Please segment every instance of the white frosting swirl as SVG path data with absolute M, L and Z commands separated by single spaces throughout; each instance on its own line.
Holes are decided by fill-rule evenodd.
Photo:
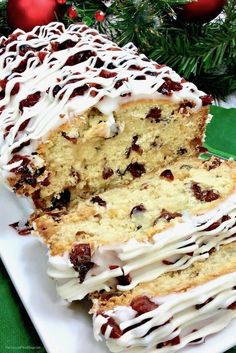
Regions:
M 217 278 L 199 286 L 182 293 L 172 294 L 167 296 L 151 298 L 151 301 L 159 305 L 156 309 L 137 316 L 137 312 L 130 306 L 121 306 L 115 307 L 111 310 L 102 312 L 104 314 L 94 314 L 93 321 L 95 339 L 102 340 L 101 330 L 102 326 L 107 323 L 109 318 L 113 318 L 123 332 L 120 338 L 116 339 L 109 338 L 112 331 L 112 326 L 108 324 L 104 336 L 107 341 L 107 345 L 112 352 L 147 353 L 161 352 L 164 353 L 176 351 L 184 347 L 193 341 L 201 342 L 201 339 L 211 334 L 218 332 L 228 325 L 230 321 L 236 317 L 236 311 L 228 307 L 236 301 L 236 272 L 234 272 Z
M 203 261 L 209 257 L 209 252 L 214 248 L 218 249 L 220 245 L 236 241 L 236 194 L 234 193 L 214 209 L 202 215 L 194 216 L 184 215 L 179 223 L 153 236 L 153 242 L 138 242 L 133 239 L 123 244 L 114 244 L 98 247 L 91 260 L 95 265 L 87 274 L 83 283 L 80 283 L 78 273 L 73 268 L 73 266 L 69 259 L 69 254 L 65 252 L 64 256 L 49 256 L 49 261 L 48 274 L 58 282 L 58 292 L 61 297 L 70 301 L 81 299 L 88 294 L 92 292 L 102 290 L 110 291 L 110 287 L 116 286 L 118 290 L 125 291 L 133 288 L 140 283 L 148 282 L 155 279 L 164 273 L 172 271 L 181 270 L 186 268 L 196 261 Z M 130 284 L 126 285 L 119 285 L 115 278 L 121 276 L 130 274 Z M 114 265 L 119 266 L 113 270 L 108 267 Z
M 199 91 L 194 84 L 185 81 L 170 68 L 147 59 L 143 54 L 139 55 L 136 48 L 131 44 L 121 48 L 109 40 L 106 36 L 100 35 L 97 31 L 82 24 L 75 24 L 66 29 L 62 23 L 51 23 L 47 26 L 35 27 L 29 34 L 17 29 L 7 40 L 4 36 L 0 40 L 0 168 L 5 176 L 13 166 L 8 164 L 16 150 L 21 149 L 17 154 L 29 156 L 37 147 L 39 141 L 47 138 L 49 132 L 68 120 L 84 112 L 94 106 L 107 115 L 111 115 L 121 103 L 142 98 L 151 98 L 170 99 L 176 102 L 187 100 L 194 103 L 194 111 L 202 107 L 202 101 L 199 97 L 204 96 L 204 92 Z M 163 85 L 169 79 L 176 87 L 171 91 L 163 89 Z M 22 162 L 17 160 L 17 167 Z

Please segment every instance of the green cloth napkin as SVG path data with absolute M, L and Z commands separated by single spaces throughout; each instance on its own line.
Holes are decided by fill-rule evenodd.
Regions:
M 24 353 L 29 352 L 42 353 L 46 353 L 46 352 L 25 310 L 4 267 L 0 260 L 0 353 Z
M 46 352 L 23 306 L 7 274 L 1 261 L 0 262 L 0 344 L 0 353 L 24 353 L 29 352 L 42 353 Z M 207 128 L 207 134 L 205 144 L 210 153 L 218 155 L 225 158 L 234 157 L 236 160 L 236 109 L 226 109 L 213 106 L 211 111 L 214 117 Z M 236 347 L 227 352 L 228 353 L 236 353 Z

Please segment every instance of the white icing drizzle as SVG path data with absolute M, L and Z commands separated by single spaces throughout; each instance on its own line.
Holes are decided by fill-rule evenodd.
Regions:
M 159 305 L 156 309 L 140 315 L 136 317 L 137 313 L 131 306 L 121 306 L 115 307 L 111 310 L 103 312 L 103 315 L 95 313 L 93 318 L 94 332 L 96 340 L 102 340 L 101 330 L 102 326 L 107 323 L 109 318 L 112 318 L 119 326 L 122 331 L 127 330 L 117 339 L 113 339 L 109 337 L 112 330 L 112 326 L 108 324 L 104 337 L 107 341 L 107 345 L 112 352 L 147 353 L 158 352 L 164 353 L 177 351 L 195 340 L 199 340 L 211 334 L 218 332 L 228 325 L 232 319 L 236 318 L 236 310 L 229 309 L 229 306 L 236 301 L 236 272 L 234 272 L 217 278 L 197 287 L 191 289 L 183 293 L 172 294 L 167 296 L 150 298 L 151 301 Z M 179 340 L 164 346 L 161 344 L 174 339 L 179 336 Z M 195 305 L 199 305 L 206 303 L 197 309 Z M 95 300 L 95 304 L 99 307 Z M 208 303 L 205 302 L 210 299 Z
M 139 55 L 137 49 L 131 44 L 121 48 L 109 40 L 106 36 L 100 35 L 97 31 L 82 24 L 75 24 L 65 29 L 64 25 L 57 22 L 41 27 L 35 27 L 29 34 L 17 29 L 8 39 L 0 37 L 0 167 L 4 178 L 14 166 L 8 164 L 15 150 L 21 148 L 17 154 L 30 156 L 36 149 L 39 141 L 47 138 L 49 132 L 68 120 L 86 111 L 94 105 L 103 113 L 112 117 L 112 112 L 116 110 L 119 104 L 142 98 L 149 98 L 170 99 L 175 102 L 190 101 L 194 103 L 194 110 L 200 109 L 203 103 L 200 97 L 205 96 L 204 92 L 198 90 L 194 84 L 185 81 L 170 68 L 147 59 L 143 54 Z M 166 80 L 175 81 L 173 91 L 169 92 L 162 86 Z M 17 167 L 22 161 L 17 161 Z M 27 145 L 21 149 L 23 143 Z
M 214 209 L 202 215 L 194 216 L 188 215 L 184 215 L 179 223 L 153 236 L 153 242 L 137 242 L 134 238 L 126 243 L 98 247 L 91 260 L 95 265 L 87 274 L 83 283 L 79 283 L 78 273 L 74 270 L 67 252 L 63 257 L 49 255 L 49 261 L 48 274 L 53 278 L 57 280 L 58 286 L 58 292 L 61 297 L 70 301 L 81 299 L 88 294 L 92 292 L 102 290 L 110 291 L 110 287 L 116 286 L 118 290 L 123 291 L 130 290 L 140 283 L 152 281 L 161 275 L 168 272 L 185 269 L 196 261 L 203 261 L 209 257 L 209 253 L 214 247 L 217 251 L 220 245 L 226 244 L 236 241 L 236 193 L 234 193 Z M 130 274 L 130 284 L 126 285 L 119 285 L 115 278 L 119 276 Z M 120 267 L 111 270 L 108 266 L 115 265 Z M 212 225 L 212 230 L 207 229 Z

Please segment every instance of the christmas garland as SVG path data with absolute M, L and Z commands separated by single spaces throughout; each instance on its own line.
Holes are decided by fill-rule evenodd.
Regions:
M 144 53 L 160 63 L 164 63 L 172 67 L 185 78 L 193 81 L 202 89 L 219 98 L 223 98 L 236 90 L 236 0 L 210 0 L 203 6 L 203 10 L 214 4 L 221 10 L 222 4 L 226 3 L 222 15 L 211 21 L 206 20 L 207 16 L 201 18 L 201 12 L 196 19 L 196 14 L 184 11 L 192 0 L 121 0 L 114 1 L 110 0 L 76 0 L 72 1 L 66 0 L 57 0 L 56 18 L 68 25 L 75 22 L 82 21 L 88 25 L 96 27 L 102 32 L 108 35 L 119 44 L 123 45 L 131 41 Z M 6 1 L 1 1 L 0 6 L 0 32 L 5 35 L 9 34 L 11 30 L 6 12 Z M 24 0 L 8 0 L 13 4 Z M 200 4 L 202 0 L 195 0 Z

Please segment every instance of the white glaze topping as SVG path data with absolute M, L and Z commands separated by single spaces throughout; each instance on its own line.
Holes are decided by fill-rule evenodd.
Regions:
M 0 166 L 3 176 L 8 175 L 9 170 L 19 166 L 22 162 L 18 160 L 13 164 L 8 164 L 16 150 L 20 148 L 18 155 L 29 155 L 36 150 L 39 141 L 47 138 L 49 132 L 68 120 L 95 106 L 103 113 L 112 117 L 112 112 L 116 110 L 119 104 L 142 98 L 153 98 L 170 99 L 175 102 L 190 101 L 195 105 L 193 109 L 197 110 L 203 106 L 200 97 L 204 96 L 204 92 L 199 91 L 194 84 L 185 81 L 170 68 L 147 59 L 143 54 L 139 55 L 136 48 L 131 44 L 121 48 L 96 31 L 82 24 L 75 24 L 66 29 L 62 23 L 52 23 L 46 26 L 35 27 L 29 34 L 17 29 L 7 40 L 4 36 L 0 40 Z M 172 82 L 172 90 L 166 87 L 167 81 Z M 36 160 L 35 164 L 42 162 Z M 22 144 L 27 145 L 22 148 Z
M 219 246 L 236 241 L 236 195 L 235 193 L 228 198 L 214 209 L 202 215 L 192 216 L 185 214 L 179 223 L 153 236 L 153 243 L 145 242 L 137 242 L 134 238 L 126 243 L 98 247 L 91 260 L 95 265 L 87 274 L 83 283 L 80 283 L 78 273 L 73 268 L 73 266 L 69 259 L 69 254 L 65 253 L 63 257 L 59 256 L 49 256 L 49 261 L 48 274 L 57 280 L 58 285 L 57 289 L 60 296 L 70 301 L 81 299 L 89 293 L 103 289 L 110 292 L 110 287 L 116 286 L 118 290 L 125 291 L 133 288 L 140 283 L 148 282 L 155 279 L 164 273 L 184 269 L 190 266 L 194 261 L 203 261 L 209 257 L 209 252 L 215 248 L 218 250 Z M 115 278 L 121 276 L 130 274 L 130 284 L 126 285 L 119 285 Z M 115 265 L 119 267 L 110 270 L 109 265 Z
M 172 294 L 167 296 L 150 298 L 150 300 L 159 306 L 155 309 L 138 316 L 136 311 L 130 306 L 119 306 L 98 315 L 94 314 L 93 321 L 95 339 L 102 340 L 101 330 L 102 326 L 107 323 L 109 318 L 112 318 L 119 326 L 123 333 L 120 338 L 116 339 L 109 338 L 113 328 L 108 323 L 104 336 L 107 341 L 107 345 L 112 352 L 144 353 L 161 352 L 165 353 L 179 350 L 196 339 L 200 343 L 202 338 L 219 331 L 226 327 L 232 319 L 236 317 L 236 311 L 228 307 L 236 301 L 236 271 L 210 281 L 200 286 L 194 288 L 182 293 Z M 94 304 L 99 311 L 98 303 L 95 300 Z M 169 341 L 168 345 L 164 346 L 161 343 L 166 343 Z

